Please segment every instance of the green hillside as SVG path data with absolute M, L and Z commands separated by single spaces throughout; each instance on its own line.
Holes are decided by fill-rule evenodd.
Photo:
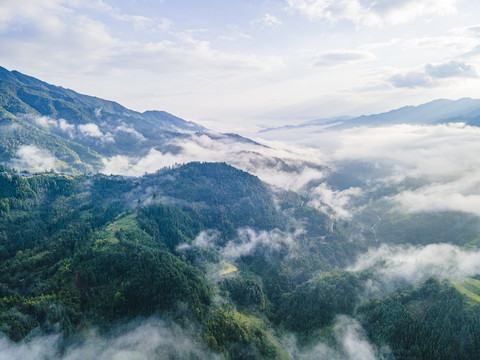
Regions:
M 466 296 L 472 305 L 478 305 L 480 302 L 480 280 L 468 278 L 461 281 L 454 283 L 455 288 L 462 294 Z
M 469 279 L 455 285 L 459 291 L 447 283 L 430 280 L 422 285 L 409 287 L 380 299 L 370 299 L 362 295 L 366 286 L 372 286 L 374 273 L 354 273 L 342 270 L 358 254 L 366 250 L 366 244 L 360 240 L 352 240 L 348 229 L 356 230 L 346 222 L 331 222 L 328 216 L 306 205 L 301 196 L 290 192 L 273 191 L 256 177 L 222 163 L 192 163 L 173 169 L 167 169 L 139 178 L 103 176 L 57 177 L 47 174 L 24 178 L 18 175 L 0 176 L 0 331 L 15 342 L 35 336 L 61 333 L 66 346 L 80 340 L 93 327 L 106 336 L 116 327 L 136 319 L 154 316 L 168 317 L 203 348 L 226 359 L 282 359 L 295 358 L 284 340 L 293 333 L 299 340 L 298 353 L 310 353 L 319 341 L 341 354 L 343 341 L 335 334 L 339 317 L 347 315 L 361 322 L 371 342 L 378 349 L 388 345 L 396 358 L 448 358 L 456 346 L 463 346 L 458 358 L 471 358 L 479 348 L 475 338 L 480 317 L 480 309 L 472 299 L 478 292 L 477 280 Z M 292 224 L 310 223 L 302 233 L 295 234 Z
M 141 113 L 130 110 L 114 102 L 76 93 L 75 91 L 48 84 L 42 81 L 15 71 L 10 72 L 0 66 L 0 161 L 18 167 L 19 150 L 23 147 L 34 147 L 45 154 L 56 159 L 55 170 L 76 173 L 86 173 L 99 170 L 104 166 L 101 160 L 103 156 L 126 155 L 136 156 L 144 155 L 153 148 L 172 151 L 168 144 L 170 139 L 184 136 L 192 132 L 205 130 L 202 126 L 184 120 L 162 111 L 150 111 Z

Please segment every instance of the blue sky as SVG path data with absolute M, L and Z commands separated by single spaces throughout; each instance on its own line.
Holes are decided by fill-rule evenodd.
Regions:
M 117 101 L 132 109 L 142 111 L 149 109 L 165 110 L 183 118 L 199 122 L 213 129 L 235 131 L 247 134 L 259 128 L 334 116 L 369 114 L 411 104 L 418 104 L 438 98 L 478 97 L 480 86 L 480 2 L 473 0 L 236 0 L 229 1 L 150 0 L 1 0 L 0 5 L 0 65 L 83 93 Z

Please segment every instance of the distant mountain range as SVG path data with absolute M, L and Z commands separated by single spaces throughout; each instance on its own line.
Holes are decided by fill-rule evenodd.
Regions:
M 386 126 L 402 124 L 432 125 L 450 123 L 457 123 L 461 122 L 473 126 L 480 126 L 480 99 L 463 98 L 455 101 L 453 100 L 439 99 L 417 106 L 408 106 L 382 113 L 370 115 L 364 115 L 357 117 L 342 117 L 323 119 L 316 119 L 296 125 L 288 125 L 261 130 L 260 133 L 264 134 L 268 133 L 272 136 L 280 131 L 300 129 L 308 128 L 313 131 L 325 129 L 332 130 L 338 130 L 356 127 L 369 127 Z

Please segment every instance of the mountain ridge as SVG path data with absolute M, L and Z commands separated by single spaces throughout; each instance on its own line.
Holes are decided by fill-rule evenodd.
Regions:
M 40 151 L 47 152 L 59 160 L 61 169 L 74 172 L 99 171 L 103 165 L 101 159 L 109 156 L 120 155 L 143 156 L 153 148 L 162 151 L 173 151 L 168 145 L 169 140 L 197 132 L 203 132 L 208 129 L 193 122 L 184 120 L 165 111 L 151 110 L 141 113 L 127 108 L 116 102 L 78 93 L 72 90 L 50 84 L 30 76 L 0 67 L 0 125 L 4 130 L 0 136 L 0 161 L 10 163 L 16 159 L 20 150 L 26 146 L 33 146 Z M 82 156 L 75 149 L 83 153 L 90 152 L 94 158 Z
M 468 125 L 476 126 L 480 126 L 480 99 L 461 98 L 456 100 L 442 99 L 436 99 L 426 103 L 418 105 L 409 105 L 377 114 L 363 115 L 352 117 L 342 116 L 331 118 L 310 120 L 297 125 L 292 124 L 276 127 L 263 129 L 258 133 L 267 133 L 281 130 L 306 128 L 311 127 L 332 130 L 340 130 L 354 127 L 365 126 L 383 126 L 403 124 L 432 125 L 453 122 L 463 122 Z

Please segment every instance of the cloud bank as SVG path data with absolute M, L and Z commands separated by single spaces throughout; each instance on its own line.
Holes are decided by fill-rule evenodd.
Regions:
M 393 187 L 397 194 L 383 195 L 386 200 L 392 201 L 406 211 L 440 211 L 447 210 L 467 212 L 480 215 L 477 205 L 480 200 L 480 160 L 477 155 L 480 151 L 480 128 L 457 123 L 434 125 L 411 125 L 405 124 L 389 126 L 361 127 L 336 131 L 312 127 L 296 129 L 295 144 L 311 149 L 314 156 L 328 168 L 362 178 L 366 187 L 362 189 L 353 187 L 345 190 L 334 190 L 324 183 L 317 186 L 311 193 L 319 195 L 315 198 L 340 211 L 349 209 L 350 199 L 361 196 L 367 190 L 371 192 L 386 187 Z M 409 189 L 403 182 L 416 178 L 421 186 Z
M 28 114 L 20 115 L 29 121 L 49 130 L 55 132 L 59 132 L 67 134 L 70 139 L 73 139 L 81 137 L 85 138 L 89 138 L 100 141 L 103 143 L 115 143 L 114 135 L 109 132 L 102 132 L 98 125 L 93 123 L 75 125 L 62 118 L 58 119 L 55 119 L 48 116 L 40 116 Z M 128 133 L 137 138 L 137 140 L 144 140 L 144 137 L 134 129 L 125 125 L 116 127 L 115 132 L 123 132 Z
M 382 296 L 386 289 L 391 291 L 399 284 L 417 284 L 431 277 L 452 280 L 459 280 L 476 275 L 480 273 L 480 250 L 466 250 L 450 244 L 431 244 L 424 246 L 395 246 L 383 245 L 376 249 L 371 249 L 358 257 L 354 265 L 350 266 L 347 270 L 354 271 L 372 271 L 373 277 L 367 285 L 367 295 L 372 296 Z
M 223 259 L 233 262 L 244 256 L 251 255 L 257 250 L 262 249 L 266 255 L 273 251 L 278 250 L 283 246 L 290 248 L 294 246 L 294 237 L 302 231 L 300 228 L 296 233 L 292 234 L 283 232 L 277 229 L 269 231 L 261 231 L 257 232 L 249 228 L 238 228 L 236 238 L 229 241 L 225 244 L 220 246 L 216 244 L 219 233 L 213 230 L 204 231 L 200 232 L 191 244 L 184 243 L 177 246 L 176 251 L 181 252 L 197 247 L 216 249 Z
M 57 158 L 48 151 L 44 149 L 39 148 L 34 145 L 24 145 L 19 148 L 17 152 L 15 157 L 11 160 L 10 164 L 13 168 L 21 170 L 40 171 L 49 170 L 58 168 L 60 164 Z
M 162 152 L 154 148 L 144 157 L 117 156 L 105 158 L 102 172 L 137 176 L 169 166 L 195 161 L 225 162 L 257 176 L 262 180 L 277 187 L 299 192 L 309 197 L 311 205 L 323 211 L 334 210 L 339 217 L 350 217 L 354 209 L 352 201 L 387 186 L 396 188 L 396 193 L 383 195 L 384 199 L 408 212 L 431 211 L 460 211 L 480 215 L 480 211 L 476 205 L 480 202 L 480 160 L 477 155 L 480 151 L 480 128 L 458 123 L 434 125 L 411 125 L 405 124 L 389 126 L 367 127 L 339 130 L 311 127 L 295 129 L 295 136 L 291 143 L 262 141 L 270 147 L 256 145 L 250 142 L 242 142 L 224 135 L 196 134 L 181 140 L 171 140 L 170 146 L 180 149 L 178 153 Z M 361 178 L 364 185 L 352 185 L 346 188 L 335 188 L 324 180 L 334 171 Z M 361 173 L 346 164 L 365 164 L 371 169 L 366 173 Z M 405 186 L 404 182 L 413 180 L 423 185 L 413 188 Z M 274 135 L 280 137 L 291 130 L 287 128 Z
M 433 87 L 442 85 L 446 79 L 475 78 L 479 77 L 475 66 L 467 63 L 454 60 L 448 62 L 439 64 L 433 64 L 429 63 L 424 66 L 424 70 L 420 72 L 409 72 L 402 74 L 397 74 L 391 77 L 389 81 L 394 87 L 401 88 Z
M 187 138 L 172 140 L 167 144 L 180 149 L 179 153 L 161 152 L 153 147 L 145 157 L 116 156 L 103 159 L 104 167 L 102 172 L 137 176 L 149 172 L 153 172 L 164 167 L 195 161 L 224 162 L 253 174 L 265 181 L 276 186 L 293 190 L 299 189 L 314 178 L 321 178 L 323 174 L 321 162 L 315 151 L 307 149 L 298 149 L 282 144 L 282 148 L 277 148 L 260 146 L 250 142 L 242 142 L 224 135 L 195 134 Z
M 186 334 L 178 325 L 168 323 L 156 318 L 151 318 L 136 326 L 129 324 L 124 332 L 118 329 L 108 336 L 91 331 L 81 343 L 69 345 L 66 349 L 62 349 L 62 338 L 58 335 L 51 335 L 39 337 L 15 343 L 5 338 L 0 338 L 0 360 L 47 359 L 70 360 L 95 359 L 101 360 L 122 359 L 164 359 L 168 358 L 215 359 L 219 357 L 203 348 Z

